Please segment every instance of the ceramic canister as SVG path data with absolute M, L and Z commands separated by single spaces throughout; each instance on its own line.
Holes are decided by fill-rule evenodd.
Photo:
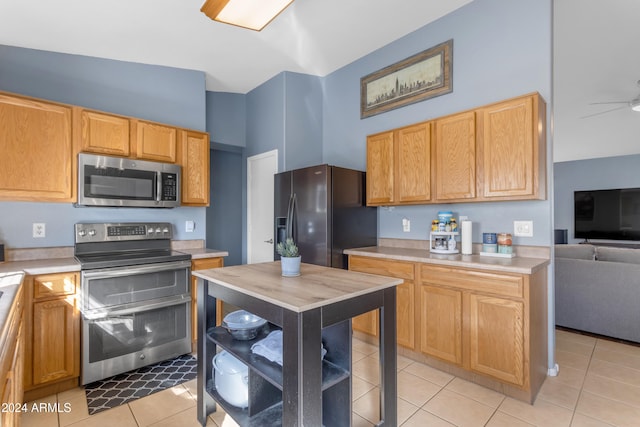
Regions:
M 497 234 L 495 233 L 483 233 L 483 243 L 486 244 L 497 244 Z

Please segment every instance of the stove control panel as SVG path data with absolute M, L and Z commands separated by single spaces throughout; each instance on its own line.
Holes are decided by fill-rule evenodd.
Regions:
M 145 240 L 168 239 L 172 239 L 172 225 L 169 223 L 79 223 L 75 225 L 75 243 L 100 242 L 130 240 Z

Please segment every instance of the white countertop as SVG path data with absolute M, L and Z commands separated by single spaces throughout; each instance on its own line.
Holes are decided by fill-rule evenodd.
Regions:
M 456 267 L 462 267 L 485 270 L 526 274 L 531 274 L 539 269 L 544 267 L 550 263 L 549 259 L 539 258 L 520 257 L 508 258 L 501 258 L 482 256 L 478 254 L 467 255 L 455 254 L 451 255 L 445 254 L 436 254 L 423 249 L 418 249 L 382 246 L 369 247 L 348 249 L 344 251 L 345 254 L 413 262 L 419 262 L 438 265 L 444 265 Z

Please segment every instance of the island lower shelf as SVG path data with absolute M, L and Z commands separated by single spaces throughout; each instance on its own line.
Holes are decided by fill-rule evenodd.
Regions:
M 244 363 L 251 370 L 281 391 L 283 387 L 283 383 L 282 366 L 259 355 L 254 354 L 251 350 L 252 345 L 261 340 L 267 337 L 270 332 L 281 329 L 274 325 L 269 323 L 264 327 L 254 339 L 250 340 L 235 340 L 224 327 L 217 326 L 207 329 L 207 338 L 220 347 Z M 348 366 L 349 362 L 345 360 L 337 360 L 335 364 L 330 359 L 331 355 L 327 351 L 327 355 L 322 362 L 322 389 L 323 391 L 345 379 L 349 379 L 350 373 Z M 319 355 L 321 350 L 319 347 L 318 351 Z M 343 328 L 348 326 L 343 324 Z

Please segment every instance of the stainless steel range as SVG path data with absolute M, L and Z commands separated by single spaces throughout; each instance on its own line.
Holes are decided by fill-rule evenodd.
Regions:
M 143 366 L 191 352 L 191 328 L 190 255 L 171 250 L 172 227 L 170 223 L 81 223 L 75 225 L 75 255 L 81 266 L 82 357 L 82 370 L 81 379 L 83 385 Z

